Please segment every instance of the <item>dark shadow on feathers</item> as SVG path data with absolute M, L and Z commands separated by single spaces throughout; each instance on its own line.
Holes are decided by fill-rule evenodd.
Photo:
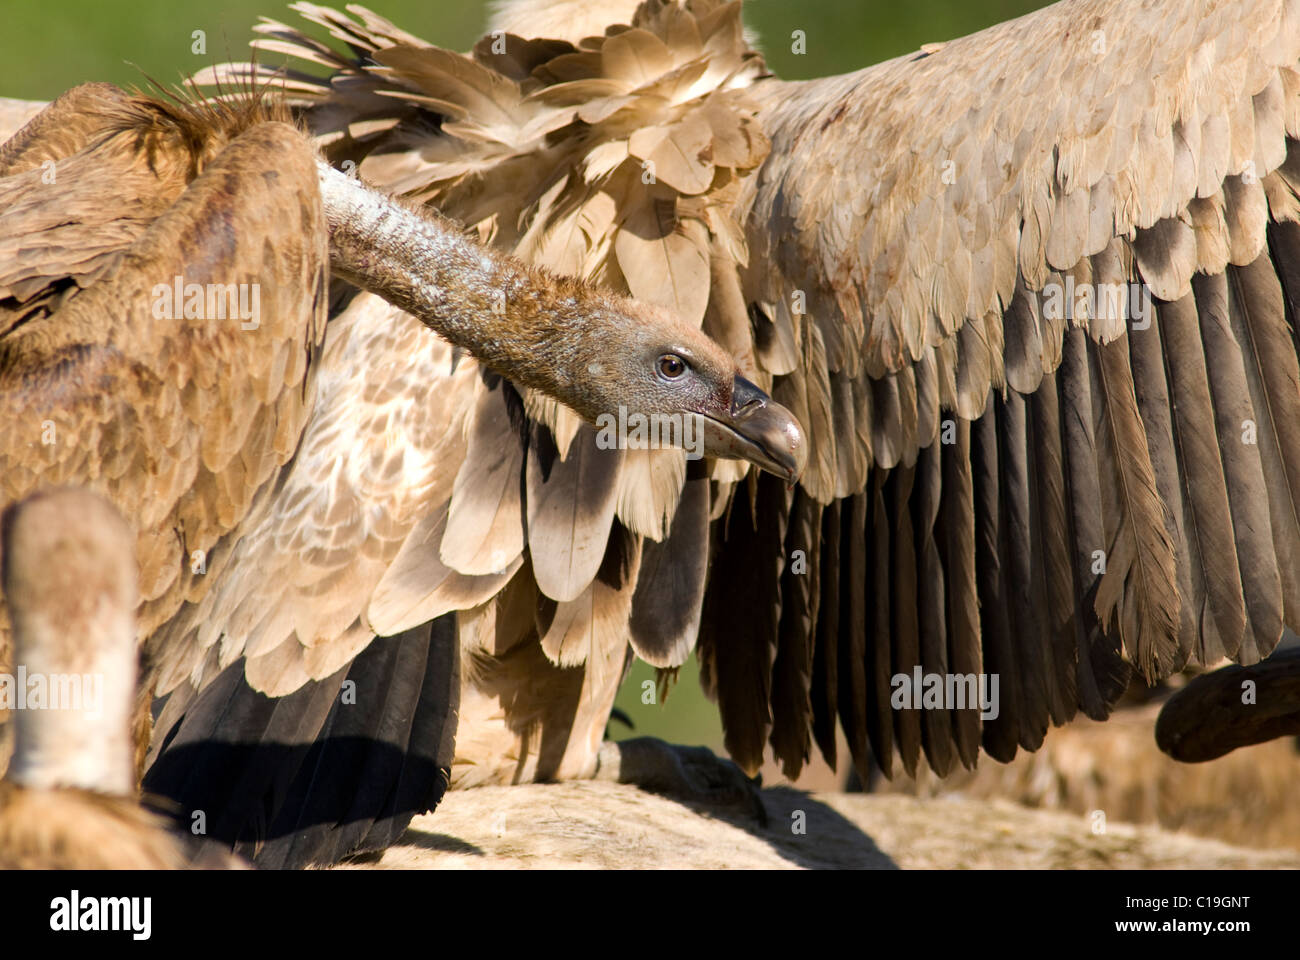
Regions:
M 189 703 L 180 719 L 155 733 L 155 759 L 144 777 L 143 790 L 170 803 L 186 832 L 191 832 L 196 811 L 204 811 L 207 840 L 235 850 L 261 868 L 284 869 L 337 863 L 344 858 L 391 845 L 415 815 L 434 808 L 447 789 L 459 703 L 459 649 L 451 616 L 394 637 L 377 639 L 338 673 L 281 698 L 269 698 L 246 685 L 243 659 L 230 666 Z

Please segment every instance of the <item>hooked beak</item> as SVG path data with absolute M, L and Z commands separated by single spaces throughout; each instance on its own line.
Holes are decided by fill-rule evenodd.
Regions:
M 705 453 L 715 457 L 746 460 L 793 483 L 801 476 L 808 459 L 807 442 L 802 429 L 793 414 L 748 380 L 736 374 L 730 409 L 724 417 L 704 416 L 704 435 Z

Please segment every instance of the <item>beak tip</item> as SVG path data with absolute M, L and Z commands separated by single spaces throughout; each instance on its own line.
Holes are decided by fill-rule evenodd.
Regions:
M 712 455 L 746 460 L 784 480 L 793 487 L 803 475 L 809 459 L 807 436 L 793 413 L 755 385 L 736 373 L 729 412 L 706 419 L 706 424 L 712 424 Z

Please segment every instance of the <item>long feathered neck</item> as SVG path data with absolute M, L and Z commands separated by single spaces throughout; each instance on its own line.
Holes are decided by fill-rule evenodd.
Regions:
M 598 321 L 615 337 L 621 324 L 632 324 L 627 304 L 571 280 L 532 268 L 469 240 L 451 222 L 428 210 L 415 211 L 318 161 L 321 190 L 331 236 L 331 268 L 334 273 L 408 311 L 449 340 L 465 348 L 480 361 L 517 382 L 556 396 L 590 419 L 603 411 L 603 399 L 591 396 L 585 369 L 599 358 L 590 355 L 594 340 L 581 334 L 588 325 Z

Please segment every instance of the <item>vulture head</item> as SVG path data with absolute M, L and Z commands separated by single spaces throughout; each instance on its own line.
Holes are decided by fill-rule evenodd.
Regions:
M 579 358 L 577 363 L 558 362 L 557 367 L 568 382 L 549 386 L 558 396 L 567 393 L 570 405 L 596 426 L 620 424 L 635 416 L 678 422 L 675 418 L 693 418 L 694 424 L 683 427 L 687 444 L 700 443 L 702 455 L 744 460 L 794 483 L 807 463 L 807 446 L 800 425 L 792 413 L 739 373 L 731 356 L 706 334 L 687 325 L 668 309 L 610 295 L 607 308 L 592 311 L 593 330 L 606 329 L 609 337 L 575 336 L 571 343 L 554 343 L 559 355 Z
M 746 460 L 793 483 L 808 462 L 805 436 L 794 415 L 741 375 L 733 358 L 714 340 L 666 308 L 615 295 L 469 242 L 456 225 L 434 212 L 378 193 L 359 181 L 318 162 L 325 213 L 329 223 L 332 272 L 404 309 L 500 374 L 562 401 L 598 427 L 616 426 L 619 446 L 639 424 L 649 428 L 645 433 L 699 455 Z

